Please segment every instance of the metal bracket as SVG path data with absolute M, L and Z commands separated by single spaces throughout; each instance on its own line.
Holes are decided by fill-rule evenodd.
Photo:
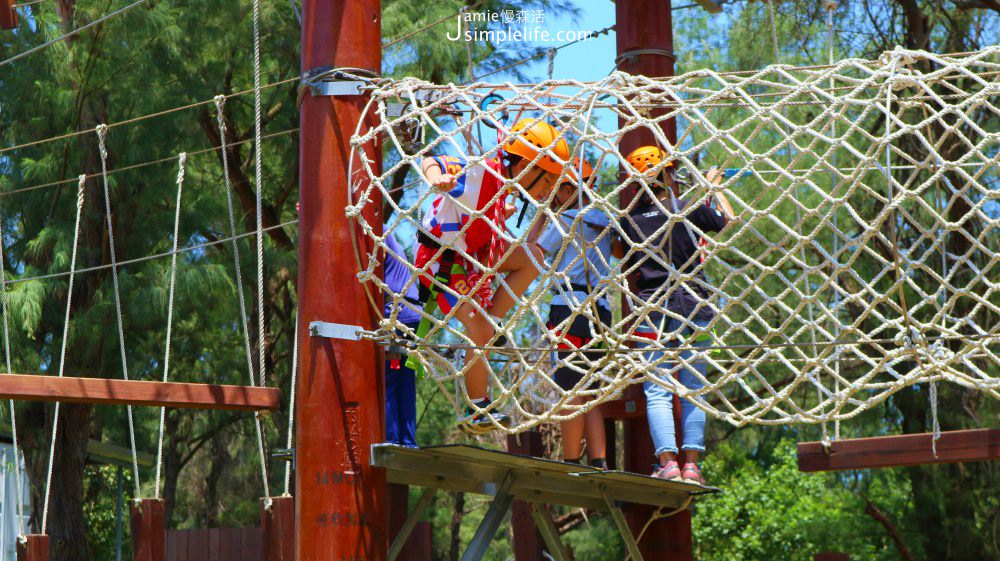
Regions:
M 361 335 L 364 330 L 361 326 L 332 323 L 318 321 L 314 321 L 309 323 L 309 331 L 311 336 L 333 339 L 353 340 L 357 341 L 361 339 Z
M 291 462 L 293 471 L 296 467 L 295 448 L 278 448 L 271 454 L 274 459 L 282 460 Z
M 329 66 L 325 66 L 312 69 L 303 74 L 300 86 L 300 92 L 303 87 L 308 87 L 312 96 L 348 96 L 361 95 L 368 83 L 361 80 L 345 79 L 344 74 Z

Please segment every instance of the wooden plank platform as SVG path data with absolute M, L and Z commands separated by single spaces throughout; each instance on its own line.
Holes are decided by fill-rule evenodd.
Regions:
M 262 410 L 276 410 L 280 407 L 279 390 L 274 388 L 170 382 L 160 382 L 95 378 L 61 377 L 42 375 L 2 374 L 0 378 L 0 399 L 101 404 L 138 405 L 183 408 L 215 409 L 253 411 Z
M 994 461 L 1000 459 L 1000 428 L 941 432 L 936 444 L 937 456 L 932 451 L 932 433 L 926 433 L 839 440 L 832 442 L 827 450 L 821 442 L 798 443 L 798 466 L 800 471 L 811 472 L 908 466 L 979 461 Z
M 718 492 L 718 489 L 680 482 L 674 482 L 626 472 L 603 472 L 586 466 L 464 445 L 447 445 L 409 448 L 388 444 L 377 444 L 372 447 L 372 464 L 386 469 L 388 482 L 439 489 L 493 495 L 508 476 L 513 476 L 514 482 L 510 491 L 517 499 L 535 502 L 603 510 L 607 509 L 606 496 L 609 501 L 678 508 L 686 504 L 691 496 Z

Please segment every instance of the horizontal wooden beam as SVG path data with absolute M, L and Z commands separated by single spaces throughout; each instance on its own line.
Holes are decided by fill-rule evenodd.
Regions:
M 0 374 L 0 399 L 101 404 L 138 405 L 165 407 L 254 411 L 259 410 L 278 410 L 280 403 L 278 389 L 273 388 L 170 382 L 161 382 L 95 378 L 63 377 L 40 375 Z
M 1000 460 L 1000 428 L 942 432 L 936 444 L 936 456 L 932 448 L 933 435 L 929 433 L 888 436 L 833 441 L 827 450 L 821 442 L 798 443 L 798 466 L 800 471 L 811 472 L 910 466 L 930 464 L 984 461 Z

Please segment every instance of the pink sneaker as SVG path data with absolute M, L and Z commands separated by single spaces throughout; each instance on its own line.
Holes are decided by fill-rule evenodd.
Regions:
M 693 463 L 685 463 L 683 468 L 682 477 L 684 482 L 701 485 L 705 485 L 704 479 L 697 464 Z
M 670 461 L 665 465 L 658 465 L 654 468 L 654 472 L 652 473 L 652 477 L 668 480 L 681 480 L 682 478 L 681 471 L 676 461 Z

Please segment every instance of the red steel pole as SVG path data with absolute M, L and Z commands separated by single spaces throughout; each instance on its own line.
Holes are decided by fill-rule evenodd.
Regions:
M 671 0 L 616 0 L 616 18 L 617 68 L 631 74 L 657 77 L 674 75 L 674 64 L 671 9 Z M 693 549 L 690 510 L 672 516 L 654 521 L 647 530 L 639 545 L 645 559 L 668 561 L 693 561 Z M 649 474 L 654 458 L 654 451 L 647 419 L 643 417 L 624 419 L 625 470 Z M 620 151 L 623 156 L 642 145 L 658 145 L 651 131 L 639 129 L 629 133 L 621 141 Z M 636 536 L 653 513 L 652 507 L 630 504 L 624 510 L 630 527 Z M 661 121 L 660 125 L 670 143 L 676 143 L 676 123 L 674 119 Z M 638 399 L 643 393 L 639 385 L 629 388 L 626 399 Z M 633 190 L 622 195 L 623 208 L 635 194 Z M 679 402 L 675 399 L 675 425 L 679 430 Z M 621 119 L 620 126 L 627 124 Z
M 363 287 L 356 278 L 357 267 L 351 237 L 355 232 L 346 215 L 350 137 L 355 131 L 368 95 L 319 96 L 305 93 L 300 110 L 300 228 L 298 273 L 300 365 L 297 389 L 296 482 L 296 561 L 385 561 L 386 551 L 385 471 L 370 466 L 370 445 L 384 440 L 384 382 L 379 351 L 372 342 L 309 336 L 308 323 L 318 321 L 372 328 L 375 322 Z M 322 67 L 350 67 L 381 73 L 381 0 L 303 0 L 301 69 L 304 73 Z M 368 155 L 375 163 L 381 160 L 380 146 L 374 145 Z M 369 223 L 381 224 L 374 212 L 381 201 L 373 201 Z

